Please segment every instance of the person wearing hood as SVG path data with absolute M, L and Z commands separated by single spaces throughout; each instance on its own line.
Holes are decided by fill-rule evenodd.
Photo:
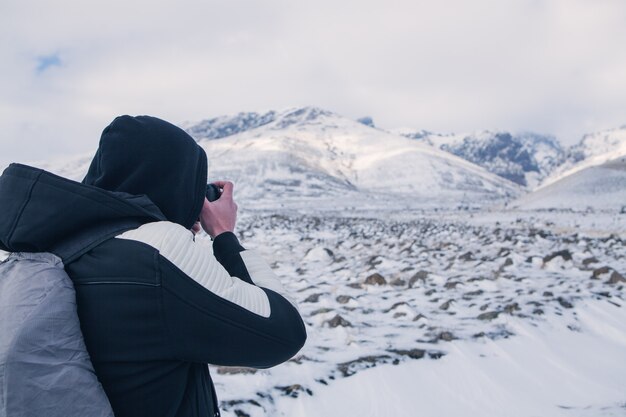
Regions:
M 75 288 L 79 319 L 86 346 L 97 376 L 117 417 L 166 416 L 177 417 L 220 416 L 217 399 L 207 364 L 267 368 L 285 362 L 301 349 L 306 339 L 305 327 L 295 304 L 269 266 L 255 250 L 245 250 L 234 233 L 237 207 L 233 200 L 233 183 L 220 181 L 214 183 L 224 190 L 218 200 L 209 203 L 205 196 L 207 181 L 207 157 L 203 149 L 183 130 L 165 121 L 149 116 L 119 116 L 105 129 L 86 177 L 79 183 L 27 165 L 11 164 L 0 179 L 0 250 L 38 252 L 52 251 L 59 242 L 71 236 L 87 234 L 110 221 L 126 221 L 137 224 L 86 248 L 83 254 L 64 266 Z M 201 227 L 212 237 L 212 244 L 194 237 Z

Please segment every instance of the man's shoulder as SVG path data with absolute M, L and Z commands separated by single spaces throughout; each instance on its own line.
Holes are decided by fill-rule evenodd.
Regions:
M 185 241 L 194 242 L 194 236 L 191 231 L 176 223 L 168 221 L 158 221 L 144 224 L 137 228 L 125 232 L 117 236 L 116 239 L 123 239 L 142 242 L 147 244 L 157 249 L 161 249 L 165 246 L 174 241 Z
M 103 242 L 79 258 L 65 266 L 66 270 L 75 285 L 100 284 L 137 284 L 153 286 L 160 286 L 160 275 L 154 271 L 159 268 L 155 255 L 177 249 L 184 252 L 186 248 L 181 247 L 181 242 L 193 241 L 193 234 L 181 225 L 167 221 L 159 221 L 144 224 L 134 229 L 129 230 Z

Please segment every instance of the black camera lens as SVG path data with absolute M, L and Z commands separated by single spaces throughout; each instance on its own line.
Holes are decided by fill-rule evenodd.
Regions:
M 206 198 L 211 202 L 216 200 L 220 198 L 221 192 L 218 186 L 214 184 L 207 184 L 206 191 Z

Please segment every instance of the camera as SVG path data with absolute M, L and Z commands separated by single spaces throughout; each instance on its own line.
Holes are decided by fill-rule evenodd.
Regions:
M 209 183 L 211 184 L 207 184 L 206 189 L 206 197 L 209 202 L 215 201 L 216 200 L 220 198 L 221 192 L 220 188 L 217 185 Z

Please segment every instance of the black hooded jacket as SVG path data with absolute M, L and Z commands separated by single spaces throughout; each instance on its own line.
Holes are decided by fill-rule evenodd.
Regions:
M 19 164 L 11 164 L 0 178 L 0 250 L 33 252 L 52 251 L 63 240 L 86 233 L 108 222 L 128 220 L 140 225 L 85 248 L 85 253 L 64 266 L 75 285 L 79 317 L 88 352 L 117 417 L 166 416 L 219 416 L 215 392 L 206 364 L 266 368 L 286 361 L 303 346 L 307 335 L 300 315 L 269 268 L 255 252 L 245 250 L 233 233 L 225 232 L 215 238 L 212 247 L 194 239 L 190 228 L 199 216 L 204 199 L 207 176 L 207 154 L 184 131 L 162 120 L 145 116 L 120 116 L 104 130 L 96 155 L 82 184 L 39 169 Z

